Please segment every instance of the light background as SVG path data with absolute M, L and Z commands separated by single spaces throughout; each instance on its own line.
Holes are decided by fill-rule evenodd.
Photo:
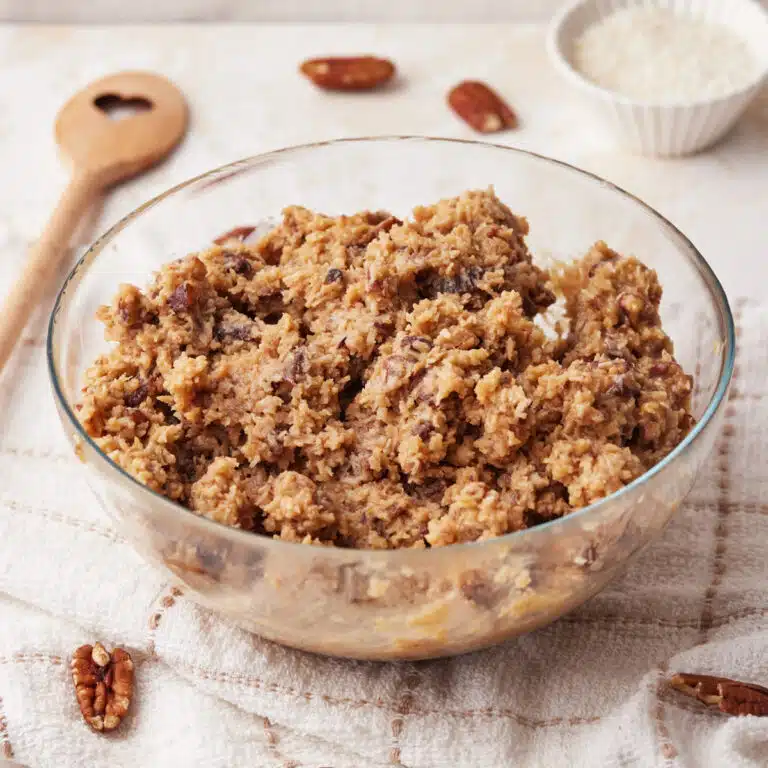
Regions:
M 0 0 L 0 20 L 12 21 L 85 22 L 115 23 L 125 21 L 188 21 L 201 20 L 224 21 L 447 21 L 546 21 L 562 0 L 160 0 L 42 0 Z

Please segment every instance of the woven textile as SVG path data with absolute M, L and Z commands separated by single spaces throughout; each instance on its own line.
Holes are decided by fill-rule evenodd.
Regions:
M 768 425 L 764 383 L 768 375 L 768 308 L 736 301 L 739 342 L 738 364 L 724 429 L 716 449 L 687 502 L 661 538 L 631 565 L 625 576 L 580 609 L 544 629 L 490 650 L 448 660 L 403 664 L 374 664 L 322 658 L 280 647 L 246 633 L 192 603 L 140 560 L 97 506 L 60 431 L 49 391 L 40 329 L 31 328 L 2 390 L 4 416 L 0 436 L 0 756 L 28 766 L 274 766 L 278 768 L 517 766 L 768 766 L 768 718 L 726 718 L 668 690 L 663 681 L 674 670 L 717 674 L 766 684 L 768 677 L 767 593 L 768 565 L 768 465 L 764 460 L 763 431 Z M 115 735 L 94 735 L 82 722 L 73 692 L 68 663 L 73 648 L 96 639 L 130 649 L 136 661 L 137 693 L 131 715 Z

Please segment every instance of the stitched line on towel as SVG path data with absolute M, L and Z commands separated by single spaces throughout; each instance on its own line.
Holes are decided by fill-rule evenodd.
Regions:
M 623 625 L 628 627 L 643 626 L 651 626 L 683 630 L 690 629 L 699 629 L 701 625 L 701 618 L 685 620 L 637 617 L 616 614 L 590 615 L 581 616 L 565 616 L 558 619 L 558 623 L 593 625 L 603 623 L 616 627 Z M 718 616 L 712 616 L 710 628 L 714 629 L 722 627 L 732 622 L 748 618 L 768 616 L 768 608 L 762 607 L 748 607 Z
M 698 325 L 695 332 L 696 336 L 695 348 L 696 346 L 696 359 L 697 361 L 694 372 L 692 399 L 694 403 L 698 402 L 699 397 L 701 393 L 701 369 L 702 371 L 701 361 L 703 357 L 702 349 L 703 339 L 703 334 L 700 327 Z
M 279 739 L 268 717 L 263 717 L 263 726 L 268 749 L 271 756 L 276 760 L 280 762 L 281 768 L 300 768 L 301 764 L 297 761 L 286 759 L 278 748 Z
M 414 710 L 415 691 L 421 681 L 421 676 L 417 667 L 413 664 L 408 664 L 405 669 L 404 677 L 398 691 L 395 696 L 394 710 L 396 713 L 390 723 L 391 744 L 389 755 L 389 762 L 396 766 L 404 766 L 401 760 L 401 737 L 407 717 Z
M 73 457 L 71 454 L 67 454 L 44 449 L 5 447 L 0 448 L 0 455 L 5 455 L 26 458 L 31 458 L 47 460 L 58 462 L 71 462 Z
M 686 505 L 695 509 L 708 510 L 714 507 L 725 509 L 729 514 L 736 513 L 768 515 L 768 504 L 757 502 L 746 502 L 744 503 L 720 500 L 712 503 L 696 502 L 692 502 Z M 722 439 L 733 437 L 735 431 L 732 425 L 725 425 L 722 431 Z
M 729 531 L 728 517 L 732 509 L 729 504 L 730 478 L 730 464 L 732 441 L 735 429 L 731 428 L 724 431 L 720 440 L 719 451 L 719 491 L 717 505 L 717 514 L 714 532 L 714 551 L 712 561 L 712 573 L 710 582 L 704 595 L 699 627 L 699 643 L 705 643 L 714 621 L 713 608 L 716 595 L 726 570 L 726 562 L 727 540 Z M 743 311 L 743 304 L 739 304 L 735 312 L 736 337 L 741 338 L 741 322 Z M 726 425 L 730 425 L 735 415 L 735 408 L 729 400 L 725 410 Z M 734 366 L 732 381 L 735 389 L 740 378 L 740 366 L 738 362 Z
M 766 395 L 764 392 L 755 392 L 749 393 L 738 389 L 734 389 L 730 392 L 729 401 L 744 400 L 754 401 L 758 402 L 764 399 Z
M 16 501 L 11 499 L 1 499 L 0 506 L 14 511 L 37 516 L 50 521 L 55 522 L 69 526 L 85 532 L 94 533 L 115 543 L 126 543 L 125 539 L 111 530 L 64 515 L 49 509 L 33 507 Z
M 54 665 L 59 665 L 63 664 L 62 658 L 57 655 L 34 652 L 32 653 L 17 653 L 10 656 L 0 656 L 0 664 L 31 663 L 45 662 Z
M 667 662 L 663 662 L 657 669 L 656 679 L 651 681 L 650 687 L 654 697 L 654 703 L 652 715 L 656 728 L 661 752 L 666 766 L 671 766 L 673 761 L 678 755 L 678 751 L 672 742 L 669 730 L 666 723 L 664 703 L 661 697 L 662 691 L 666 685 L 666 677 L 668 670 Z
M 2 698 L 0 696 L 0 754 L 6 759 L 11 759 L 14 757 L 14 753 L 8 732 L 8 724 L 4 712 L 4 706 Z
M 305 691 L 304 692 L 288 686 L 284 687 L 273 683 L 266 683 L 259 678 L 240 673 L 236 673 L 208 670 L 179 659 L 164 659 L 165 663 L 172 668 L 183 669 L 188 673 L 215 683 L 243 685 L 270 693 L 302 699 L 308 702 L 315 700 L 326 704 L 357 708 L 371 707 L 396 715 L 400 714 L 396 708 L 380 699 L 372 700 L 337 697 Z M 602 716 L 587 716 L 559 717 L 544 719 L 531 718 L 506 708 L 487 708 L 462 710 L 434 709 L 411 707 L 409 714 L 421 716 L 445 716 L 459 718 L 486 717 L 491 718 L 511 719 L 523 727 L 536 728 L 542 727 L 591 725 L 600 721 Z
M 148 620 L 148 624 L 150 632 L 150 636 L 148 644 L 148 652 L 151 657 L 156 657 L 155 634 L 160 623 L 167 610 L 175 604 L 177 598 L 183 594 L 182 590 L 175 586 L 169 588 L 164 588 L 161 593 L 165 593 L 159 601 L 159 608 L 152 613 Z

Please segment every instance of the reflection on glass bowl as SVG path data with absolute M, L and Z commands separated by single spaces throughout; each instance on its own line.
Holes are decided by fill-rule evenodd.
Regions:
M 371 659 L 424 658 L 458 653 L 493 644 L 549 623 L 594 595 L 623 570 L 630 558 L 662 530 L 691 487 L 698 470 L 714 443 L 733 366 L 734 334 L 731 312 L 718 280 L 692 244 L 664 218 L 637 199 L 601 179 L 551 159 L 518 150 L 483 143 L 407 137 L 336 141 L 292 148 L 251 158 L 211 171 L 165 193 L 126 217 L 95 243 L 71 273 L 59 295 L 50 322 L 48 357 L 55 398 L 64 429 L 87 465 L 89 484 L 120 530 L 147 559 L 170 572 L 192 598 L 262 636 L 295 647 L 333 655 Z M 384 209 L 402 217 L 417 205 L 493 184 L 499 197 L 530 221 L 529 246 L 536 259 L 572 260 L 601 238 L 619 252 L 635 255 L 658 272 L 664 291 L 662 318 L 680 364 L 696 376 L 692 408 L 698 424 L 665 459 L 619 492 L 561 519 L 495 539 L 423 550 L 376 551 L 306 546 L 229 528 L 201 517 L 142 486 L 104 455 L 82 428 L 75 414 L 84 370 L 106 346 L 95 309 L 110 301 L 121 282 L 145 285 L 153 272 L 172 259 L 208 246 L 216 236 L 238 224 L 277 217 L 285 206 L 298 205 L 332 214 Z

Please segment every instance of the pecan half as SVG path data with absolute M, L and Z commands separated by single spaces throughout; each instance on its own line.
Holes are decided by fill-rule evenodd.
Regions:
M 669 683 L 672 688 L 726 714 L 742 715 L 768 716 L 768 689 L 757 685 L 714 676 L 678 673 L 672 676 Z
M 395 72 L 395 66 L 390 60 L 371 56 L 360 56 L 356 57 L 332 57 L 311 59 L 302 63 L 299 70 L 316 85 L 321 88 L 329 90 L 365 90 L 377 87 L 390 80 Z
M 481 133 L 489 133 L 496 132 L 517 127 L 518 121 L 515 113 L 501 98 L 497 93 L 484 83 L 479 81 L 463 81 L 454 87 L 448 94 L 448 103 L 452 110 L 472 128 Z
M 110 655 L 100 642 L 93 645 L 83 645 L 72 654 L 71 669 L 77 698 L 83 718 L 95 731 L 110 731 L 117 728 L 128 711 L 133 693 L 134 666 L 130 655 L 121 648 L 115 648 Z

